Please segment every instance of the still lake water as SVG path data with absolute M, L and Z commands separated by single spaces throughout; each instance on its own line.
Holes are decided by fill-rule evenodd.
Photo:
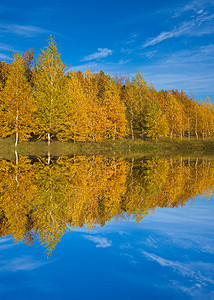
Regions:
M 1 207 L 0 228 L 0 299 L 188 299 L 192 298 L 213 299 L 214 295 L 214 199 L 213 195 L 214 185 L 214 160 L 204 159 L 140 159 L 111 159 L 100 156 L 84 156 L 52 158 L 20 157 L 18 162 L 0 159 L 0 203 Z

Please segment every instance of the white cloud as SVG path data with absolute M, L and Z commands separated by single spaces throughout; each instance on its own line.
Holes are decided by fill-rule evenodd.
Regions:
M 188 50 L 184 50 L 176 52 L 168 56 L 167 60 L 165 60 L 165 63 L 178 64 L 197 62 L 208 61 L 208 60 L 213 61 L 214 59 L 214 44 L 211 44 L 209 45 L 202 46 L 198 49 Z
M 113 54 L 113 50 L 107 49 L 109 48 L 98 48 L 98 52 L 96 52 L 87 56 L 86 56 L 81 60 L 83 61 L 87 61 L 94 60 L 102 58 L 104 58 Z
M 212 6 L 214 5 L 214 1 L 210 0 L 195 0 L 193 1 L 192 1 L 187 4 L 186 5 L 175 10 L 175 15 L 174 13 L 173 17 L 178 17 L 182 15 L 184 13 L 189 11 L 193 11 L 197 13 L 197 14 L 201 14 L 206 6 Z
M 205 273 L 210 273 L 210 270 L 213 270 L 214 266 L 212 263 L 203 263 L 199 262 L 189 263 L 184 263 L 176 261 L 172 261 L 161 257 L 157 255 L 141 250 L 142 254 L 148 258 L 148 259 L 153 261 L 157 263 L 163 267 L 168 267 L 179 273 L 183 276 L 189 277 L 194 279 L 195 283 L 199 283 L 205 285 L 208 283 L 213 284 L 214 284 L 214 279 L 211 277 L 206 276 L 208 277 L 203 276 L 200 271 L 203 266 L 203 269 L 207 271 Z
M 156 50 L 152 51 L 149 51 L 142 54 L 144 56 L 150 59 L 151 58 L 157 55 L 158 53 L 158 51 Z
M 201 7 L 201 3 L 197 0 L 198 1 L 193 1 L 180 8 L 175 11 L 175 15 L 173 16 L 178 17 L 183 13 L 191 10 L 196 11 Z
M 11 46 L 4 43 L 1 43 L 0 41 L 0 49 L 4 51 L 14 52 L 17 50 L 14 50 Z
M 32 257 L 28 256 L 24 256 L 19 258 L 14 258 L 10 260 L 0 261 L 0 270 L 1 272 L 4 271 L 14 272 L 19 271 L 27 271 L 35 269 L 43 265 L 44 264 L 39 261 L 35 260 Z
M 136 39 L 139 35 L 135 33 L 134 33 L 130 34 L 130 35 L 128 40 L 123 43 L 125 44 L 129 44 L 134 43 Z
M 180 25 L 175 27 L 170 31 L 165 31 L 161 32 L 158 36 L 150 39 L 143 44 L 142 48 L 145 48 L 149 46 L 155 45 L 165 40 L 176 37 L 182 36 L 187 34 L 191 36 L 198 35 L 208 34 L 213 33 L 214 29 L 210 30 L 210 26 L 207 28 L 200 28 L 201 25 L 206 23 L 207 22 L 212 22 L 214 18 L 214 14 L 209 15 L 205 14 L 201 15 L 197 18 L 191 21 L 181 23 Z
M 167 39 L 173 38 L 174 37 L 178 37 L 185 34 L 188 31 L 193 27 L 195 26 L 194 21 L 190 21 L 192 22 L 186 22 L 181 24 L 180 26 L 176 27 L 171 31 L 165 31 L 160 33 L 157 37 L 149 39 L 143 46 L 143 48 L 157 44 Z
M 126 54 L 130 54 L 134 51 L 133 50 L 125 48 L 123 48 L 119 51 L 122 51 L 120 52 Z
M 0 241 L 0 250 L 3 250 L 8 249 L 12 247 L 18 245 L 14 243 L 12 239 L 13 238 L 1 238 Z
M 27 37 L 31 37 L 36 35 L 40 33 L 47 33 L 48 31 L 42 28 L 34 26 L 23 26 L 15 24 L 6 25 L 4 24 L 0 24 L 0 32 L 10 33 L 20 35 Z
M 3 60 L 8 60 L 11 58 L 9 56 L 3 53 L 0 53 L 0 59 Z
M 127 60 L 120 59 L 119 62 L 119 64 L 125 64 L 130 61 L 129 59 Z
M 13 240 L 12 238 L 1 237 L 0 240 L 0 244 L 6 243 L 10 241 L 14 241 Z
M 96 243 L 96 247 L 100 248 L 104 248 L 112 246 L 112 241 L 109 241 L 107 238 L 103 237 L 88 235 L 86 235 L 82 236 L 86 239 L 87 239 L 95 243 Z

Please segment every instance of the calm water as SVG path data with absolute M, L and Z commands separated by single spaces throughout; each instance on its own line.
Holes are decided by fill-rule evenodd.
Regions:
M 46 158 L 28 158 L 20 156 L 18 162 L 12 161 L 0 160 L 0 203 L 1 207 L 0 228 L 0 299 L 187 299 L 191 298 L 214 299 L 214 220 L 213 216 L 214 204 L 214 161 L 206 159 L 147 159 L 136 160 L 110 159 L 101 156 Z

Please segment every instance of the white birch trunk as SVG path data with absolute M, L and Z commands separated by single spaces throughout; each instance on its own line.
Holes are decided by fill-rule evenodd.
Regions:
M 50 131 L 48 134 L 48 146 L 50 146 Z
M 16 126 L 15 141 L 15 147 L 17 147 L 18 143 L 19 134 L 18 133 L 18 125 L 19 111 L 17 106 L 16 122 Z
M 196 110 L 195 123 L 195 133 L 197 140 L 198 138 L 198 119 L 197 112 Z

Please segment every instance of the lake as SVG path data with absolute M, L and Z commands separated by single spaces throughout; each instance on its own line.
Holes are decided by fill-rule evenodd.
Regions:
M 0 228 L 0 293 L 1 299 L 180 299 L 203 298 L 210 299 L 214 298 L 214 220 L 213 216 L 214 204 L 214 160 L 210 158 L 153 158 L 132 159 L 110 158 L 99 155 L 93 156 L 30 157 L 19 156 L 15 161 L 0 159 L 0 203 L 1 207 Z

